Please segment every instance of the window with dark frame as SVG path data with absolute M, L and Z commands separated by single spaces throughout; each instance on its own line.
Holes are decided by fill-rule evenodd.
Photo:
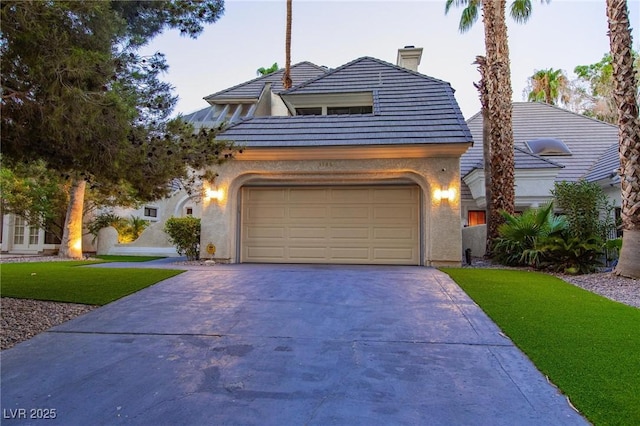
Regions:
M 189 207 L 187 207 L 186 210 L 186 215 L 188 216 L 192 216 L 193 214 L 193 208 Z
M 327 115 L 340 115 L 361 114 L 372 114 L 372 106 L 350 106 L 348 107 L 327 107 Z
M 153 207 L 144 207 L 144 216 L 151 217 L 157 217 L 157 215 L 158 209 Z
M 322 108 L 320 107 L 310 107 L 306 108 L 296 108 L 296 115 L 322 115 Z

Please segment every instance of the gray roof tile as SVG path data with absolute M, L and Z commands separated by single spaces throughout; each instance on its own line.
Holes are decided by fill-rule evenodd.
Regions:
M 569 156 L 549 156 L 544 158 L 563 166 L 557 177 L 556 181 L 576 181 L 583 177 L 591 168 L 596 161 L 610 146 L 617 141 L 617 127 L 561 108 L 543 103 L 533 102 L 514 102 L 513 107 L 513 127 L 515 147 L 520 148 L 525 152 L 529 152 L 525 142 L 532 139 L 543 138 L 555 138 L 563 141 L 573 154 Z M 467 122 L 474 139 L 474 146 L 467 151 L 461 158 L 461 176 L 468 174 L 482 159 L 482 115 L 478 113 L 471 117 Z M 471 199 L 470 192 L 464 183 L 461 191 L 463 199 Z M 516 161 L 516 168 L 522 166 Z
M 215 102 L 216 100 L 237 99 L 250 99 L 257 100 L 266 84 L 271 83 L 271 90 L 275 93 L 283 92 L 282 77 L 285 70 L 281 69 L 274 73 L 259 77 L 232 87 L 207 96 L 204 99 L 210 102 Z M 300 84 L 310 79 L 327 73 L 327 69 L 308 62 L 302 62 L 291 66 L 291 77 L 294 85 Z
M 363 57 L 333 70 L 322 76 L 309 80 L 281 94 L 287 97 L 294 97 L 298 94 L 376 92 L 377 105 L 373 114 L 351 115 L 264 117 L 254 117 L 229 127 L 219 138 L 238 142 L 247 146 L 317 146 L 391 144 L 471 143 L 471 135 L 453 95 L 454 91 L 448 83 L 373 58 Z
M 617 176 L 616 172 L 620 167 L 619 145 L 618 141 L 608 147 L 593 165 L 589 171 L 585 174 L 584 179 L 590 182 L 611 178 Z

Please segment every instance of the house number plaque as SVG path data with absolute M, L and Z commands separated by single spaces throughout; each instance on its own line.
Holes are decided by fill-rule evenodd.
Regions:
M 320 161 L 319 164 L 320 167 L 334 167 L 334 163 L 330 161 Z

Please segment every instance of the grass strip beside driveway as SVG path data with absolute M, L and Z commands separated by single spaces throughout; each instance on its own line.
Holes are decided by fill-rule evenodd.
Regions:
M 565 393 L 580 412 L 596 425 L 621 424 L 640 424 L 640 310 L 605 298 L 569 284 L 557 278 L 542 273 L 513 270 L 442 268 L 443 272 L 451 276 L 461 287 L 534 363 L 538 369 Z
M 63 262 L 43 262 L 9 263 L 0 265 L 0 296 L 7 297 L 96 305 L 103 305 L 133 293 L 158 282 L 176 275 L 184 271 L 161 269 L 110 268 L 82 268 L 78 266 L 100 262 L 82 261 L 65 261 Z

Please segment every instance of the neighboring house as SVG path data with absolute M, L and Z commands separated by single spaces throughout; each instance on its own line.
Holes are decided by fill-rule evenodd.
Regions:
M 164 231 L 165 222 L 172 217 L 184 217 L 188 216 L 201 217 L 201 206 L 200 199 L 190 195 L 176 183 L 174 183 L 175 188 L 170 196 L 164 199 L 142 204 L 139 209 L 127 209 L 119 208 L 107 210 L 125 219 L 129 219 L 133 216 L 146 220 L 150 223 L 139 238 L 132 242 L 119 244 L 117 232 L 114 228 L 108 228 L 101 230 L 98 236 L 96 250 L 98 254 L 123 255 L 179 256 L 174 246 Z
M 60 239 L 55 235 L 42 229 L 27 223 L 22 217 L 11 214 L 5 214 L 0 217 L 0 245 L 2 253 L 24 254 L 55 253 L 58 249 L 60 245 Z
M 617 152 L 618 140 L 618 127 L 544 103 L 532 102 L 515 102 L 513 106 L 513 125 L 515 156 L 515 173 L 516 211 L 522 211 L 530 207 L 535 207 L 552 200 L 551 192 L 556 182 L 566 181 L 573 182 L 583 179 L 599 183 L 616 207 L 620 207 L 620 191 L 619 178 L 616 172 L 620 165 Z M 485 211 L 486 206 L 483 155 L 482 115 L 478 113 L 467 120 L 475 145 L 461 157 L 461 185 L 462 223 L 464 227 L 486 224 Z M 474 245 L 473 253 L 478 256 L 484 253 L 483 245 Z M 470 245 L 465 239 L 465 249 Z
M 471 135 L 448 83 L 416 72 L 423 49 L 408 47 L 398 51 L 398 66 L 370 57 L 362 57 L 330 71 L 304 62 L 293 67 L 294 87 L 283 92 L 280 83 L 282 72 L 259 78 L 204 98 L 213 105 L 210 110 L 197 113 L 207 125 L 227 120 L 233 123 L 217 138 L 234 141 L 245 148 L 234 160 L 217 167 L 218 177 L 214 183 L 206 182 L 202 211 L 201 256 L 222 259 L 230 262 L 291 263 L 401 264 L 433 266 L 460 264 L 462 252 L 460 218 L 460 157 L 472 144 Z M 296 69 L 315 71 L 316 76 L 303 82 L 295 81 Z M 213 246 L 217 247 L 214 256 L 206 250 Z

